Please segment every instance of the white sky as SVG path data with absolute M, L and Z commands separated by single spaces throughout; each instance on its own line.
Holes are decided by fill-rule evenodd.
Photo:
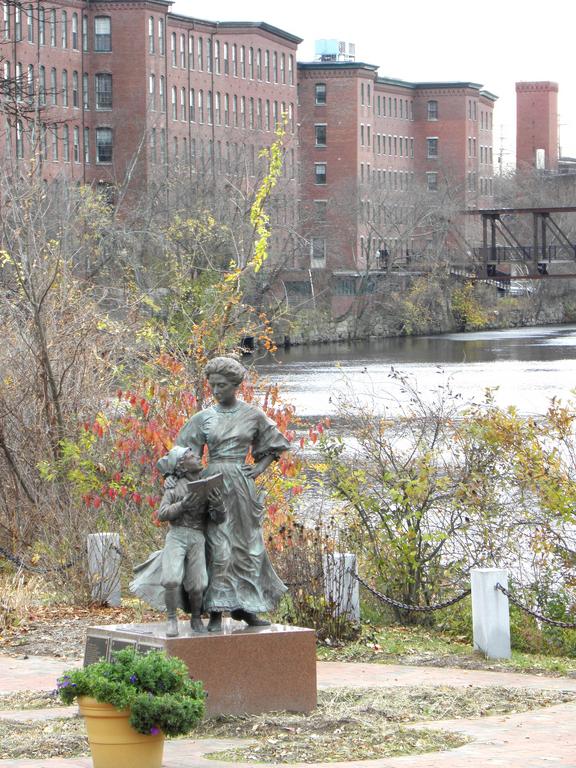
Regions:
M 562 154 L 576 157 L 576 6 L 571 0 L 483 0 L 474 4 L 460 0 L 398 0 L 394 2 L 363 0 L 357 3 L 287 0 L 272 3 L 267 0 L 176 0 L 172 10 L 179 13 L 215 21 L 264 21 L 305 39 L 299 48 L 298 60 L 313 60 L 315 39 L 330 38 L 356 43 L 356 60 L 379 65 L 381 75 L 412 81 L 453 80 L 477 82 L 499 97 L 496 106 L 494 124 L 494 154 L 496 158 L 502 142 L 505 163 L 514 162 L 515 140 L 515 82 L 521 80 L 551 80 L 559 83 L 560 142 Z

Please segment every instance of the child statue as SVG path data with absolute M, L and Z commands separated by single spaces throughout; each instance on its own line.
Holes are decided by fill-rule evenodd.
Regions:
M 170 523 L 163 551 L 154 554 L 144 565 L 135 567 L 136 578 L 130 586 L 132 591 L 157 608 L 158 598 L 154 599 L 154 576 L 158 574 L 158 559 L 161 558 L 161 582 L 168 619 L 166 633 L 167 638 L 178 636 L 177 608 L 183 604 L 181 591 L 185 590 L 188 599 L 191 615 L 191 629 L 195 632 L 206 632 L 201 618 L 203 598 L 208 582 L 206 559 L 206 527 L 209 520 L 218 525 L 224 522 L 226 514 L 221 492 L 213 488 L 204 502 L 197 493 L 189 492 L 189 482 L 198 479 L 203 468 L 200 458 L 191 450 L 177 445 L 167 455 L 158 461 L 157 467 L 165 477 L 165 491 L 159 508 L 158 519 Z

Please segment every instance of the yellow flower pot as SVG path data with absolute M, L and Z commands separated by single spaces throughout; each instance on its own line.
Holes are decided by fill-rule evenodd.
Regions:
M 101 703 L 90 697 L 82 696 L 78 698 L 80 713 L 85 719 L 88 738 L 92 755 L 94 768 L 161 768 L 165 735 L 161 732 L 156 735 L 138 733 L 129 723 L 130 710 L 119 710 L 107 703 Z

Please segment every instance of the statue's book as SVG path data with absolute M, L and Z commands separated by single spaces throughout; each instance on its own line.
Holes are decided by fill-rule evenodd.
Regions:
M 194 493 L 198 495 L 201 503 L 207 501 L 209 493 L 213 490 L 222 490 L 223 486 L 223 475 L 219 473 L 193 481 L 187 481 L 187 493 L 190 494 Z

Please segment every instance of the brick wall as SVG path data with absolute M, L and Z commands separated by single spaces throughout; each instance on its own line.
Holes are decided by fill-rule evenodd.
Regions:
M 517 114 L 516 154 L 518 170 L 536 168 L 536 153 L 537 149 L 543 149 L 545 153 L 543 170 L 557 171 L 558 167 L 558 87 L 557 83 L 544 81 L 540 82 L 516 82 Z

